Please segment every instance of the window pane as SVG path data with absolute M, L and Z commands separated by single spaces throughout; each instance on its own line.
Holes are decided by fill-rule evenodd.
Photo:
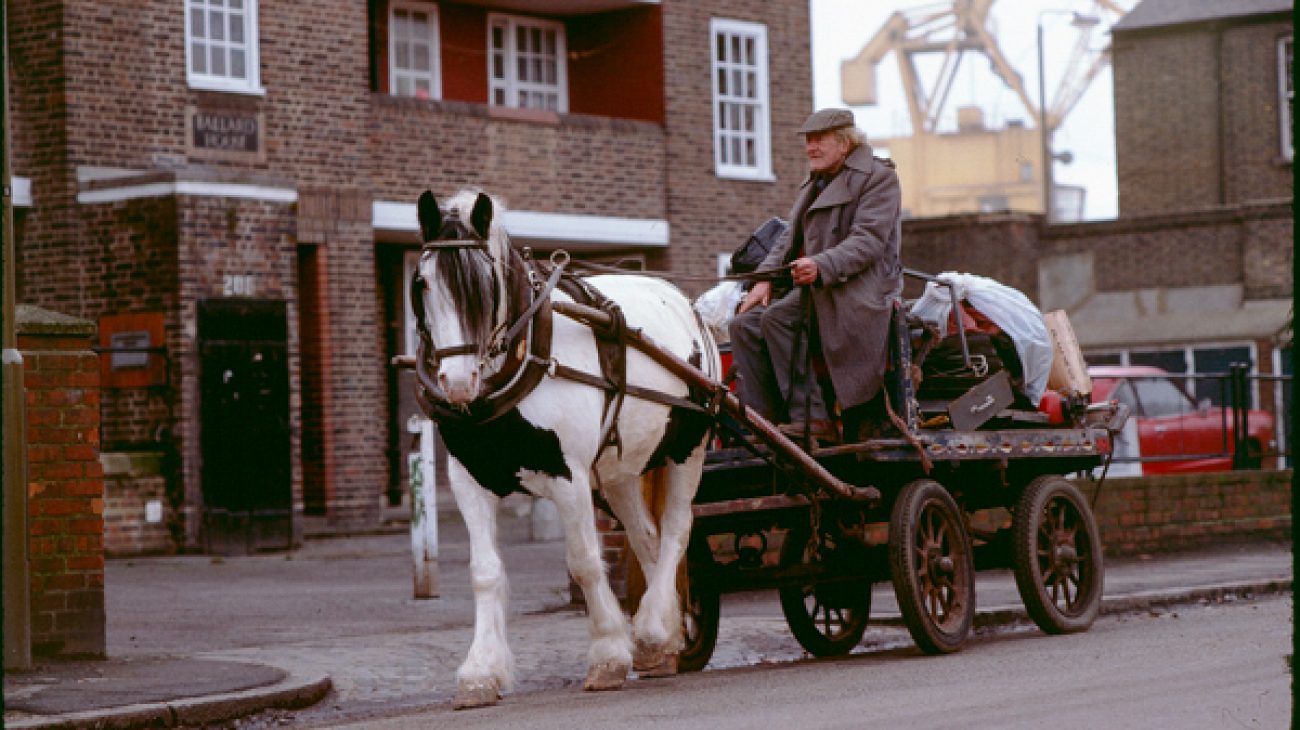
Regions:
M 209 29 L 211 34 L 210 37 L 213 40 L 225 40 L 225 20 L 224 13 L 216 11 L 209 11 Z
M 546 55 L 551 56 L 557 55 L 557 42 L 556 44 L 557 34 L 554 32 L 548 32 L 545 36 L 545 48 L 544 48 Z
M 228 0 L 227 4 L 229 8 L 234 9 L 243 9 L 243 0 Z
M 1247 346 L 1197 349 L 1193 351 L 1194 368 L 1197 373 L 1216 374 L 1226 374 L 1230 372 L 1230 366 L 1235 363 L 1251 363 L 1250 350 Z M 1215 405 L 1225 405 L 1227 401 L 1227 379 L 1212 379 L 1195 379 L 1194 395 L 1197 399 L 1210 398 Z
M 221 76 L 226 75 L 225 52 L 223 48 L 215 46 L 211 48 L 211 74 Z
M 504 49 L 504 29 L 499 26 L 494 26 L 492 30 L 492 45 L 494 49 Z
M 207 48 L 205 44 L 195 42 L 191 44 L 191 48 L 192 70 L 196 73 L 205 74 L 207 71 Z
M 730 47 L 730 52 L 729 61 L 738 62 L 741 56 L 740 49 L 740 36 L 732 36 L 730 39 L 731 42 Z
M 396 79 L 396 94 L 400 96 L 412 96 L 412 87 L 410 78 L 404 75 L 399 75 Z
M 395 65 L 399 68 L 406 69 L 410 69 L 410 53 L 408 45 L 404 43 L 398 43 L 395 47 Z
M 1189 399 L 1172 383 L 1164 378 L 1153 380 L 1133 380 L 1135 387 L 1144 412 L 1147 417 L 1158 417 L 1184 415 L 1191 413 L 1195 410 Z
M 494 54 L 493 59 L 493 77 L 497 79 L 505 79 L 504 62 L 504 57 L 500 54 Z
M 244 44 L 244 16 L 241 14 L 230 14 L 230 38 L 233 43 Z
M 746 37 L 744 40 L 744 56 L 741 62 L 747 65 L 753 65 L 756 63 L 755 40 L 753 37 Z
M 430 62 L 430 54 L 428 46 L 420 44 L 414 46 L 413 51 L 414 55 L 413 60 L 413 68 L 420 71 L 428 71 L 431 69 Z
M 199 39 L 206 37 L 206 27 L 205 20 L 206 14 L 200 9 L 192 9 L 190 14 L 191 24 L 191 33 L 194 38 Z
M 757 75 L 751 71 L 745 74 L 746 85 L 745 90 L 745 97 L 751 99 L 756 99 L 758 90 L 757 87 Z
M 231 54 L 231 76 L 237 78 L 242 79 L 247 78 L 245 58 L 245 51 L 238 49 L 232 49 Z
M 504 89 L 496 88 L 498 89 L 494 89 L 493 95 L 494 99 L 494 103 L 498 105 L 505 105 L 506 101 Z
M 720 62 L 725 60 L 726 56 L 725 51 L 726 37 L 720 33 L 716 38 L 715 59 Z
M 429 80 L 424 78 L 415 80 L 416 97 L 427 98 L 431 95 L 431 88 Z
M 718 91 L 719 95 L 724 96 L 728 95 L 728 83 L 727 85 L 728 75 L 724 69 L 719 69 L 717 73 L 718 81 Z

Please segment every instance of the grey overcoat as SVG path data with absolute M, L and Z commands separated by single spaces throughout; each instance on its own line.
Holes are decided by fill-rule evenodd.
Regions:
M 864 144 L 850 152 L 841 171 L 809 206 L 807 198 L 815 193 L 810 178 L 804 181 L 790 216 L 794 224 L 765 260 L 761 269 L 777 268 L 793 258 L 790 248 L 798 226 L 803 226 L 804 254 L 815 260 L 821 277 L 812 289 L 823 355 L 838 399 L 844 409 L 869 401 L 880 389 L 886 365 L 892 302 L 901 295 L 903 285 L 900 258 L 901 228 L 901 190 L 894 169 L 873 157 L 871 146 Z M 807 210 L 798 220 L 798 210 Z

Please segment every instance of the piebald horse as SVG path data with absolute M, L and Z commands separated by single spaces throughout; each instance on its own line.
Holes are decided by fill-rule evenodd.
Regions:
M 603 376 L 596 338 L 591 328 L 549 310 L 549 303 L 535 298 L 569 299 L 562 292 L 549 290 L 512 247 L 501 226 L 502 206 L 487 194 L 471 190 L 457 193 L 440 206 L 428 190 L 419 197 L 418 214 L 425 244 L 412 285 L 412 300 L 421 334 L 416 395 L 437 422 L 450 456 L 449 482 L 471 537 L 470 569 L 476 608 L 474 636 L 467 656 L 457 672 L 456 708 L 494 704 L 512 683 L 513 657 L 506 640 L 507 582 L 497 544 L 496 510 L 502 497 L 517 491 L 553 499 L 565 529 L 567 568 L 585 595 L 591 635 L 585 690 L 621 688 L 631 667 L 643 676 L 670 673 L 684 634 L 675 578 L 689 539 L 692 501 L 700 479 L 712 417 L 692 404 L 689 386 L 631 348 L 624 354 L 628 394 L 611 410 L 611 392 L 557 372 Z M 618 305 L 630 327 L 717 380 L 721 369 L 716 345 L 681 291 L 660 279 L 633 275 L 593 276 L 584 281 Z M 646 577 L 646 589 L 630 627 L 606 578 L 594 516 L 593 490 L 598 488 L 624 529 Z M 658 468 L 664 470 L 665 500 L 657 525 L 644 500 L 640 480 Z M 532 364 L 537 382 L 516 401 L 498 398 L 523 376 L 508 371 Z M 543 322 L 530 320 L 531 310 L 541 310 L 550 327 L 548 353 Z M 634 394 L 654 391 L 670 397 L 658 401 Z

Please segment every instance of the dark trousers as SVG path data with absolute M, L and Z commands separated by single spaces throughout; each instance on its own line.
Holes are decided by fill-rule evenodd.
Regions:
M 803 323 L 804 312 L 799 288 L 764 306 L 759 306 L 735 317 L 729 328 L 734 360 L 740 377 L 740 392 L 743 402 L 769 421 L 778 422 L 827 419 L 827 409 L 819 386 L 808 362 L 807 352 L 814 324 L 810 322 Z M 795 343 L 797 329 L 802 329 L 802 334 Z

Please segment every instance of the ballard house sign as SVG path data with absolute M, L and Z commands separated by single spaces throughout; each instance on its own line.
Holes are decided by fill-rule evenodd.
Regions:
M 190 134 L 192 147 L 196 150 L 219 153 L 249 154 L 256 155 L 260 152 L 261 115 L 255 111 L 209 110 L 190 109 Z

